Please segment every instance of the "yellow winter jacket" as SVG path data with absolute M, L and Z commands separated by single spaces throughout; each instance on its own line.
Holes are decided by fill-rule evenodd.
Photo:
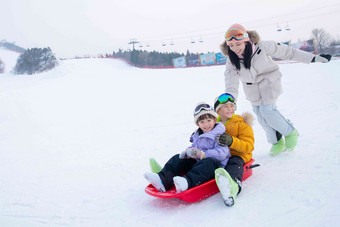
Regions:
M 251 125 L 253 121 L 253 116 L 249 113 L 245 113 L 241 115 L 235 115 L 231 118 L 225 123 L 226 133 L 233 137 L 233 141 L 230 147 L 229 146 L 232 157 L 233 155 L 239 156 L 243 159 L 245 163 L 249 162 L 252 158 L 252 152 L 254 149 L 254 134 Z M 219 116 L 217 121 L 222 121 Z

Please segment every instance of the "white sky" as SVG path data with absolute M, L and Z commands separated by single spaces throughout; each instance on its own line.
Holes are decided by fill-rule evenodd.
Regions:
M 250 30 L 257 30 L 263 40 L 274 40 L 282 42 L 290 40 L 294 42 L 309 39 L 313 28 L 323 28 L 335 38 L 340 40 L 340 2 L 336 0 L 240 0 L 236 1 L 224 0 L 173 0 L 169 1 L 157 0 L 58 0 L 15 0 L 7 1 L 3 0 L 0 4 L 0 40 L 5 39 L 26 48 L 41 47 L 51 47 L 58 57 L 72 57 L 76 55 L 107 53 L 121 49 L 133 48 L 128 43 L 133 37 L 142 42 L 135 47 L 139 49 L 185 52 L 188 48 L 191 52 L 198 52 L 219 51 L 219 45 L 223 40 L 226 29 L 233 23 L 240 23 Z M 277 25 L 283 27 L 288 26 L 292 29 L 288 31 L 277 32 Z M 150 43 L 150 47 L 146 48 L 146 43 Z M 203 43 L 197 42 L 202 37 Z M 168 46 L 161 46 L 164 41 Z M 191 44 L 191 40 L 195 40 L 195 44 Z M 170 46 L 171 40 L 175 45 Z M 139 47 L 141 43 L 143 47 Z

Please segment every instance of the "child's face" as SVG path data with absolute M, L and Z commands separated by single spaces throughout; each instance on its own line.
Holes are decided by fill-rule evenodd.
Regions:
M 216 122 L 216 119 L 206 118 L 208 119 L 204 119 L 197 122 L 198 125 L 204 133 L 211 131 L 214 127 Z
M 233 103 L 227 102 L 229 103 L 224 104 L 217 112 L 220 117 L 222 121 L 226 121 L 232 117 L 235 112 L 235 105 Z

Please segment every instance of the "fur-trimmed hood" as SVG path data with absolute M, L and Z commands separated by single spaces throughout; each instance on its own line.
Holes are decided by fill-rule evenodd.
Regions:
M 248 125 L 252 126 L 254 119 L 253 115 L 252 114 L 248 112 L 245 112 L 241 114 L 241 115 L 244 120 Z
M 252 42 L 255 44 L 257 44 L 260 40 L 260 38 L 257 32 L 255 31 L 247 31 L 248 34 L 251 41 Z M 220 46 L 221 50 L 223 54 L 223 55 L 228 56 L 228 47 L 226 41 L 224 41 Z

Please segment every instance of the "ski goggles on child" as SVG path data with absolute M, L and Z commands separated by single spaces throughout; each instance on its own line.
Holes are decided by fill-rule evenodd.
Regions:
M 220 104 L 224 104 L 228 102 L 231 102 L 235 104 L 235 99 L 231 94 L 225 93 L 221 95 L 217 98 L 217 99 L 214 105 L 214 109 L 216 110 L 217 106 Z
M 203 110 L 210 111 L 212 110 L 213 112 L 213 108 L 208 104 L 200 104 L 195 108 L 194 112 L 194 116 L 201 112 Z
M 238 40 L 238 41 L 249 37 L 248 33 L 241 30 L 237 28 L 232 28 L 228 30 L 225 35 L 225 40 L 227 41 L 231 41 L 233 39 Z

